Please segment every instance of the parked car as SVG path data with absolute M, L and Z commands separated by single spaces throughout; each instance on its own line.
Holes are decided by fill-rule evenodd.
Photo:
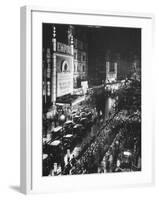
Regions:
M 72 121 L 70 120 L 68 121 L 66 121 L 63 126 L 64 129 L 64 133 L 67 134 L 72 134 L 73 130 L 73 126 L 76 124 Z
M 81 117 L 78 115 L 73 115 L 73 121 L 75 124 L 79 123 Z
M 122 171 L 130 171 L 132 166 L 132 159 L 133 155 L 131 151 L 132 150 L 126 149 L 125 149 L 120 153 L 120 157 L 119 161 L 120 165 L 120 169 L 122 169 Z
M 73 128 L 73 135 L 75 136 L 76 140 L 81 139 L 85 132 L 85 129 L 83 125 L 81 124 L 76 124 Z
M 81 112 L 80 115 L 81 118 L 83 118 L 87 117 L 87 113 L 85 112 Z
M 62 146 L 62 142 L 59 140 L 55 140 L 49 144 L 48 145 L 48 154 L 52 154 L 53 156 L 53 162 L 56 163 L 60 163 L 61 161 Z
M 68 134 L 64 136 L 63 135 L 62 141 L 63 139 L 63 145 L 64 149 L 69 149 L 67 148 L 72 149 L 74 145 L 74 135 L 72 134 Z
M 63 126 L 57 126 L 59 127 L 54 127 L 51 129 L 52 139 L 52 140 L 59 139 L 61 138 L 63 134 L 62 127 Z

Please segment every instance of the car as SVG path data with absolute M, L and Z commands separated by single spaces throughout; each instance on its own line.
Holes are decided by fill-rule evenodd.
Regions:
M 62 137 L 63 133 L 62 126 L 57 126 L 59 127 L 52 127 L 51 132 L 52 137 L 51 135 L 52 139 L 52 140 L 59 139 Z
M 71 134 L 73 130 L 73 126 L 75 125 L 73 121 L 69 120 L 65 122 L 63 126 L 65 134 Z
M 133 155 L 132 151 L 128 149 L 124 149 L 120 154 L 119 158 L 120 157 L 121 158 L 117 161 L 120 163 L 120 168 L 123 170 L 121 171 L 126 171 L 131 170 L 132 164 Z
M 89 120 L 86 116 L 85 118 L 81 118 L 80 122 L 78 123 L 82 124 L 85 129 L 85 131 L 86 131 L 91 128 L 93 122 L 91 121 L 93 120 Z
M 87 116 L 87 113 L 85 112 L 81 112 L 80 115 L 81 118 L 83 118 Z
M 75 124 L 79 123 L 81 117 L 78 115 L 74 115 L 73 117 L 73 121 Z
M 90 112 L 87 113 L 87 118 L 88 120 L 92 120 L 92 113 Z
M 76 124 L 73 128 L 73 133 L 76 139 L 77 140 L 81 138 L 82 138 L 83 134 L 84 136 L 85 130 L 85 129 L 83 125 L 81 124 Z
M 88 120 L 86 117 L 82 117 L 84 118 L 81 118 L 79 123 L 83 125 L 84 128 L 87 128 Z
M 64 136 L 63 135 L 62 141 L 64 149 L 69 149 L 67 148 L 72 149 L 74 140 L 74 135 L 72 134 L 68 134 Z
M 56 140 L 52 141 L 49 145 L 48 143 L 48 154 L 52 154 L 54 159 L 53 158 L 54 163 L 60 163 L 61 161 L 62 146 L 62 144 L 61 140 Z

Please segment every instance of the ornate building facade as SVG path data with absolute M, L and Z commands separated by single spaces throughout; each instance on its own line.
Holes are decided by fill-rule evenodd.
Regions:
M 73 75 L 74 83 L 74 88 L 80 88 L 81 86 L 81 81 L 85 81 L 87 80 L 88 72 L 88 59 L 87 50 L 87 46 L 84 42 L 79 40 L 75 38 L 74 41 L 74 77 Z
M 73 95 L 75 89 L 81 87 L 81 82 L 87 80 L 88 64 L 87 48 L 87 44 L 78 37 L 79 34 L 76 33 L 76 27 L 69 25 L 62 25 L 44 24 L 43 27 L 43 107 L 49 108 L 50 107 L 55 110 L 57 98 L 61 98 L 67 95 Z

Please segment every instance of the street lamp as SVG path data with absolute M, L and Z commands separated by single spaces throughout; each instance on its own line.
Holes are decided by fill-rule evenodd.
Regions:
M 63 133 L 64 129 L 63 131 L 63 125 L 66 119 L 65 115 L 63 114 L 62 114 L 59 119 L 60 119 L 60 121 L 62 124 L 62 135 Z
M 66 118 L 64 114 L 63 113 L 60 117 L 60 122 L 61 120 L 62 124 L 64 123 Z
M 64 143 L 63 138 L 64 134 L 64 130 L 63 126 L 66 119 L 65 115 L 63 114 L 62 114 L 59 119 L 62 124 L 62 142 L 61 140 L 62 144 L 61 159 L 62 161 L 61 166 L 63 171 L 63 167 L 64 167 L 62 163 L 63 163 L 64 159 Z

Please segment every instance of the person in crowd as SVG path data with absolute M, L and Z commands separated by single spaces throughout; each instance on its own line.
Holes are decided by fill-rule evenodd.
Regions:
M 74 166 L 76 162 L 76 161 L 74 154 L 71 160 L 72 167 L 73 166 Z

